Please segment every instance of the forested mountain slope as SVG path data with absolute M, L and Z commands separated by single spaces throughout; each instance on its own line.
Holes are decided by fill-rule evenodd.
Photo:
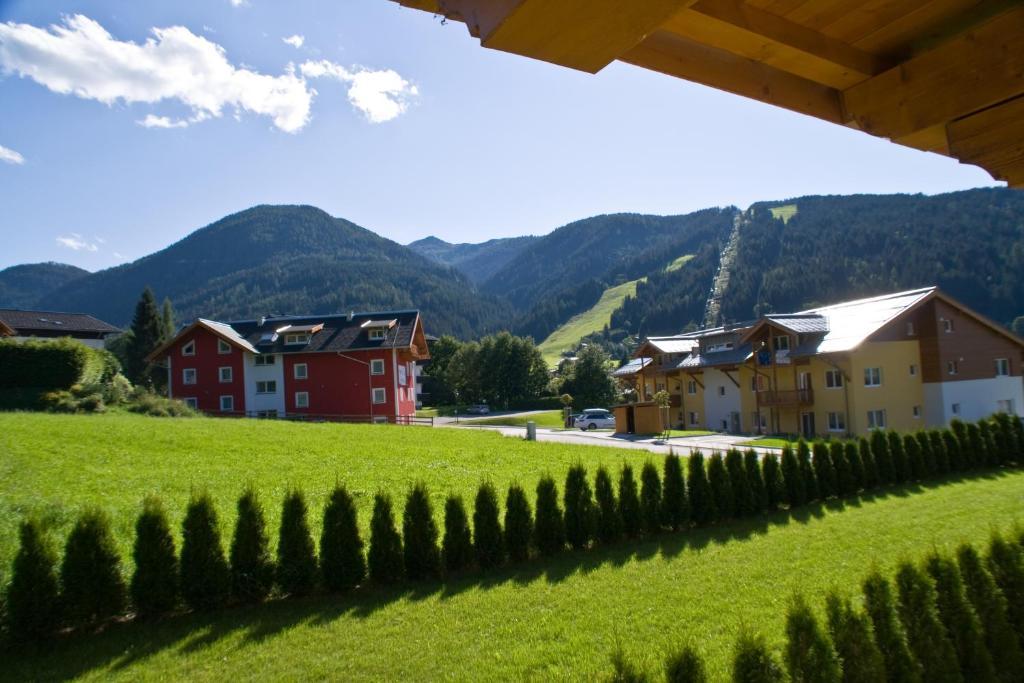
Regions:
M 411 243 L 407 246 L 414 251 L 439 263 L 453 267 L 459 270 L 475 283 L 482 282 L 500 270 L 531 244 L 543 238 L 529 235 L 510 238 L 499 238 L 480 243 L 465 243 L 453 244 L 432 236 Z
M 86 270 L 67 264 L 52 262 L 16 265 L 0 271 L 0 307 L 31 309 L 36 308 L 39 301 L 49 293 L 66 284 L 89 274 Z

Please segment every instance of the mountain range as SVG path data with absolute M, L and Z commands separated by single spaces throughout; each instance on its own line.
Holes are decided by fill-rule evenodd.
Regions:
M 935 195 L 816 196 L 757 203 L 747 209 L 714 208 L 676 216 L 609 214 L 578 220 L 544 235 L 496 239 L 477 244 L 452 244 L 432 236 L 404 246 L 310 206 L 256 206 L 199 229 L 169 247 L 131 263 L 93 273 L 61 264 L 28 264 L 0 271 L 0 306 L 83 311 L 118 325 L 128 325 L 140 290 L 150 285 L 159 298 L 170 297 L 181 319 L 251 317 L 269 313 L 316 313 L 413 307 L 422 309 L 429 333 L 472 338 L 503 329 L 570 346 L 587 334 L 613 345 L 630 336 L 673 333 L 708 321 L 708 297 L 717 292 L 711 322 L 749 318 L 763 312 L 797 310 L 853 297 L 933 284 L 1006 326 L 1024 313 L 1024 192 L 994 188 Z

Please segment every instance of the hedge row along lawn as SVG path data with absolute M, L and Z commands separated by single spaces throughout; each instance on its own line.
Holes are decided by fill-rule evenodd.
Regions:
M 985 539 L 992 528 L 1006 528 L 1020 512 L 1024 471 L 1006 471 L 802 509 L 725 525 L 536 562 L 486 575 L 391 590 L 376 589 L 341 598 L 321 597 L 115 627 L 102 634 L 71 639 L 46 654 L 17 654 L 9 674 L 15 679 L 67 677 L 144 678 L 305 677 L 506 679 L 511 678 L 592 678 L 608 671 L 608 654 L 620 640 L 630 658 L 657 668 L 664 653 L 691 639 L 696 643 L 715 680 L 724 677 L 740 623 L 767 635 L 772 648 L 783 644 L 783 613 L 788 596 L 798 589 L 817 605 L 829 587 L 852 588 L 874 563 L 888 572 L 900 558 L 919 558 L 932 549 Z M 317 515 L 315 481 L 329 488 L 334 478 L 310 452 L 343 442 L 371 448 L 364 458 L 344 461 L 353 472 L 340 472 L 353 489 L 379 480 L 398 494 L 421 474 L 436 495 L 450 486 L 467 496 L 485 475 L 500 485 L 515 475 L 530 489 L 542 469 L 563 473 L 572 462 L 619 464 L 629 453 L 598 448 L 562 447 L 546 449 L 489 434 L 400 428 L 108 417 L 13 415 L 0 418 L 0 448 L 14 455 L 1 474 L 5 548 L 13 548 L 11 518 L 37 505 L 63 510 L 68 519 L 84 502 L 102 503 L 120 525 L 118 536 L 127 541 L 143 493 L 158 490 L 172 512 L 181 512 L 190 482 L 204 476 L 218 481 L 218 509 L 228 519 L 242 483 L 251 477 L 269 504 L 290 485 L 303 485 Z

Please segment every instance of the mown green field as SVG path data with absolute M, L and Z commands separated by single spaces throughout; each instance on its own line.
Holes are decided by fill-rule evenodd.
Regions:
M 18 680 L 62 678 L 140 680 L 302 679 L 393 680 L 591 680 L 608 672 L 608 657 L 616 642 L 654 673 L 666 652 L 685 641 L 694 641 L 707 659 L 714 681 L 724 678 L 736 634 L 742 625 L 764 633 L 774 647 L 782 647 L 785 602 L 798 589 L 817 607 L 832 585 L 852 595 L 872 563 L 889 572 L 900 558 L 919 558 L 934 547 L 949 548 L 963 540 L 983 542 L 993 528 L 1006 529 L 1024 516 L 1024 471 L 1010 471 L 898 490 L 725 525 L 531 563 L 487 574 L 393 590 L 361 589 L 351 596 L 310 598 L 142 624 L 117 625 L 100 634 L 73 638 L 44 653 L 17 652 L 8 658 L 0 677 Z M 467 492 L 486 476 L 500 483 L 513 476 L 530 485 L 543 469 L 561 475 L 570 462 L 640 462 L 647 454 L 509 440 L 481 431 L 204 420 L 173 421 L 136 417 L 1 415 L 0 420 L 0 494 L 5 563 L 9 562 L 14 518 L 27 508 L 49 512 L 52 523 L 62 528 L 82 503 L 101 503 L 118 518 L 118 538 L 130 537 L 130 515 L 145 491 L 160 490 L 178 519 L 190 486 L 204 480 L 226 513 L 243 480 L 256 481 L 268 503 L 277 503 L 285 486 L 302 485 L 312 496 L 314 512 L 337 475 L 360 491 L 365 525 L 365 498 L 379 487 L 400 492 L 415 479 L 425 479 L 438 496 L 449 488 Z
M 797 214 L 798 208 L 794 203 L 789 205 L 784 205 L 770 208 L 773 218 L 780 219 L 786 224 L 793 216 Z
M 637 284 L 646 278 L 641 278 L 606 289 L 596 304 L 588 310 L 573 317 L 550 334 L 538 347 L 549 366 L 554 367 L 558 363 L 562 351 L 573 348 L 583 337 L 602 330 L 604 326 L 610 322 L 612 313 L 620 306 L 627 296 L 635 296 Z
M 528 421 L 534 421 L 538 427 L 553 428 L 563 428 L 564 424 L 561 410 L 551 410 L 522 415 L 476 419 L 466 419 L 467 424 L 475 424 L 495 426 L 525 426 Z

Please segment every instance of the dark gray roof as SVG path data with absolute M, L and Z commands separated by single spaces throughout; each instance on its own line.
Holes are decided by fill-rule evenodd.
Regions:
M 35 331 L 56 332 L 71 334 L 75 333 L 106 334 L 119 333 L 120 329 L 87 314 L 46 311 L 39 311 L 15 309 L 0 309 L 0 320 L 17 333 L 24 334 Z
M 643 368 L 645 368 L 653 362 L 653 358 L 647 357 L 641 358 L 636 358 L 631 360 L 613 372 L 612 374 L 617 377 L 630 376 L 638 373 Z
M 413 342 L 415 324 L 419 314 L 417 310 L 406 311 L 321 315 L 268 317 L 262 320 L 231 321 L 226 323 L 243 339 L 262 353 L 317 352 L 332 352 L 381 348 L 408 348 Z M 285 344 L 285 332 L 278 335 L 271 343 L 261 342 L 265 335 L 273 335 L 276 330 L 288 325 L 294 326 L 315 325 L 324 324 L 324 328 L 313 334 L 308 344 Z M 383 340 L 369 340 L 369 329 L 361 327 L 369 320 L 379 320 L 383 318 L 398 321 L 387 331 Z
M 751 355 L 751 344 L 743 344 L 737 348 L 700 354 L 696 352 L 685 358 L 676 366 L 680 369 L 696 369 L 704 367 L 708 367 L 734 365 L 743 363 Z
M 816 314 L 768 314 L 766 319 L 778 325 L 798 334 L 820 333 L 825 333 L 829 331 L 828 319 L 822 315 Z

